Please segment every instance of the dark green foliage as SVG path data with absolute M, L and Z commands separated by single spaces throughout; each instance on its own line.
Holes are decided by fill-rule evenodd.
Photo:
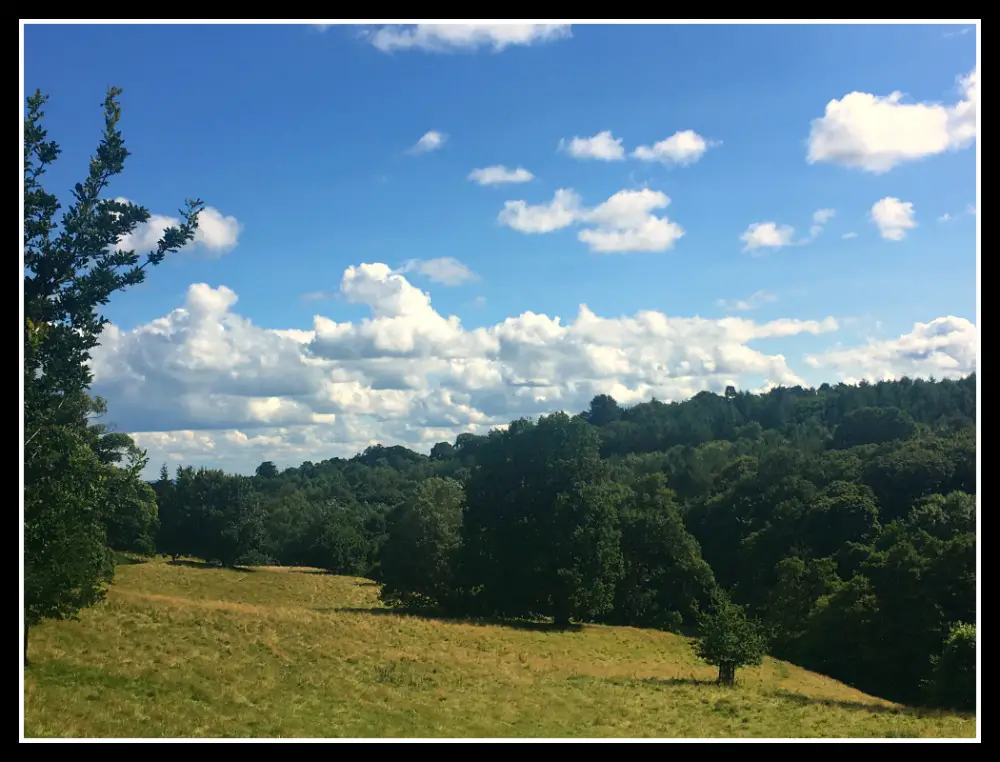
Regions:
M 461 543 L 461 529 L 464 495 L 461 484 L 453 480 L 433 477 L 420 483 L 411 497 L 396 510 L 391 518 L 386 541 L 380 549 L 380 578 L 383 584 L 380 597 L 389 604 L 415 608 L 446 609 L 455 604 L 457 595 L 455 575 Z
M 622 548 L 624 560 L 624 574 L 617 587 L 613 621 L 621 624 L 676 629 L 686 622 L 695 623 L 702 607 L 710 601 L 717 586 L 710 566 L 702 559 L 699 545 L 686 528 L 671 491 L 667 489 L 662 474 L 645 476 L 629 493 L 621 510 Z
M 839 449 L 844 449 L 867 444 L 882 444 L 893 440 L 908 439 L 914 435 L 917 427 L 912 418 L 906 413 L 895 407 L 866 407 L 855 410 L 848 414 L 837 428 L 833 440 L 833 446 Z
M 612 588 L 621 573 L 620 550 L 616 547 L 618 533 L 617 510 L 618 493 L 604 486 L 607 470 L 598 456 L 597 431 L 580 420 L 558 414 L 542 418 L 537 424 L 523 420 L 513 422 L 506 431 L 493 431 L 476 452 L 476 469 L 467 486 L 467 509 L 463 527 L 465 583 L 478 589 L 476 600 L 483 613 L 502 616 L 548 615 L 565 625 L 569 618 L 589 618 L 604 611 L 610 603 Z
M 42 177 L 61 152 L 42 127 L 44 97 L 38 92 L 28 98 L 24 126 L 23 188 L 24 192 L 24 444 L 25 628 L 45 618 L 65 619 L 100 599 L 113 571 L 107 541 L 125 549 L 146 551 L 156 516 L 147 488 L 139 482 L 137 464 L 141 459 L 128 437 L 91 425 L 90 417 L 104 408 L 87 394 L 92 378 L 88 361 L 107 321 L 99 311 L 115 293 L 144 281 L 146 270 L 186 244 L 194 237 L 201 202 L 188 202 L 181 226 L 167 229 L 153 252 L 120 251 L 118 242 L 151 217 L 140 205 L 107 199 L 110 181 L 123 171 L 129 153 L 118 129 L 120 89 L 110 88 L 104 102 L 104 133 L 83 182 L 74 185 L 71 204 L 57 220 L 60 202 L 41 185 Z M 136 455 L 125 469 L 117 468 L 123 448 Z
M 763 629 L 759 623 L 748 615 L 745 608 L 732 602 L 726 595 L 719 592 L 710 610 L 701 616 L 700 633 L 696 646 L 696 654 L 708 663 L 719 668 L 718 682 L 732 686 L 735 682 L 735 676 L 737 668 L 760 665 L 765 655 L 767 644 Z
M 160 504 L 160 531 L 157 542 L 158 551 L 171 556 L 191 555 L 228 566 L 248 563 L 248 559 L 267 557 L 264 547 L 265 538 L 264 515 L 259 498 L 249 477 L 230 476 L 218 470 L 179 468 L 173 484 L 163 482 L 163 475 L 155 488 Z
M 270 461 L 265 461 L 258 466 L 255 472 L 256 476 L 263 479 L 271 479 L 275 478 L 279 475 L 279 471 L 274 463 Z
M 939 656 L 932 658 L 932 673 L 927 685 L 929 703 L 940 707 L 970 711 L 976 709 L 976 626 L 971 624 L 956 623 L 950 629 Z
M 101 600 L 104 595 L 104 584 L 110 582 L 113 571 L 102 514 L 106 494 L 101 465 L 85 439 L 68 427 L 44 427 L 35 439 L 38 450 L 25 469 L 25 618 L 27 627 L 37 624 L 44 618 L 63 619 L 74 617 L 79 610 Z
M 760 620 L 776 655 L 895 701 L 926 700 L 933 655 L 941 654 L 952 622 L 975 620 L 976 499 L 975 376 L 958 381 L 914 381 L 775 390 L 760 396 L 730 389 L 722 396 L 704 393 L 685 403 L 650 402 L 623 409 L 611 397 L 599 397 L 580 416 L 555 415 L 480 436 L 461 434 L 453 444 L 437 443 L 428 457 L 399 448 L 373 447 L 353 458 L 309 463 L 277 473 L 264 463 L 251 484 L 264 513 L 263 555 L 283 564 L 312 566 L 381 580 L 386 602 L 474 616 L 539 617 L 677 629 L 698 621 L 720 587 L 745 616 L 725 613 L 754 637 Z M 178 546 L 182 554 L 208 555 L 205 505 L 228 493 L 225 475 L 181 470 L 173 483 L 164 475 L 154 484 L 161 510 L 160 550 Z
M 104 519 L 108 546 L 114 550 L 152 556 L 156 549 L 155 539 L 159 528 L 158 510 L 156 493 L 150 485 L 141 480 L 141 473 L 146 463 L 145 454 L 132 453 L 126 468 L 116 468 L 108 469 L 105 486 L 107 497 L 104 509 Z

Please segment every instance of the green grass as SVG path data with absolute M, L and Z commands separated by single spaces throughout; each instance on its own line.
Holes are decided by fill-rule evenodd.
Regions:
M 47 623 L 32 631 L 25 681 L 25 736 L 35 737 L 974 737 L 974 716 L 915 711 L 874 698 L 824 677 L 769 658 L 760 668 L 739 671 L 737 689 L 714 686 L 714 669 L 697 661 L 684 637 L 652 631 L 595 626 L 565 632 L 453 622 L 393 614 L 380 607 L 373 582 L 297 569 L 223 570 L 156 562 L 122 566 L 105 603 L 83 613 L 80 621 Z

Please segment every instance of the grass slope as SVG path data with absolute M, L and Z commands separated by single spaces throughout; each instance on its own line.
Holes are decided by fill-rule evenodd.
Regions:
M 865 737 L 974 737 L 975 717 L 907 710 L 791 665 L 768 659 L 760 668 L 738 672 L 742 684 L 733 691 L 712 685 L 715 670 L 697 661 L 684 637 L 652 631 L 594 626 L 571 632 L 458 623 L 391 614 L 379 605 L 374 583 L 298 569 L 220 570 L 155 561 L 122 567 L 105 603 L 84 613 L 78 622 L 48 623 L 32 632 L 25 684 L 25 734 L 29 737 L 699 737 Z

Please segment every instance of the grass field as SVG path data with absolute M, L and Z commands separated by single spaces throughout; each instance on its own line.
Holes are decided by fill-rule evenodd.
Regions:
M 871 697 L 822 676 L 768 658 L 760 668 L 739 671 L 735 690 L 714 686 L 714 669 L 697 661 L 684 637 L 650 631 L 595 626 L 569 632 L 460 623 L 391 614 L 380 606 L 373 582 L 297 569 L 222 570 L 155 562 L 122 566 L 106 602 L 84 613 L 78 622 L 48 623 L 32 631 L 24 691 L 26 737 L 827 737 L 974 737 L 975 717 L 914 711 Z

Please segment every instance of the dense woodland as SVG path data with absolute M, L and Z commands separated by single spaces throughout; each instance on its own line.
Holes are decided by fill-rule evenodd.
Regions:
M 551 617 L 555 623 L 597 622 L 688 631 L 721 589 L 763 623 L 771 653 L 882 696 L 908 702 L 974 703 L 974 631 L 962 699 L 942 698 L 962 689 L 934 683 L 935 665 L 975 619 L 976 503 L 975 375 L 958 381 L 917 380 L 774 390 L 762 396 L 728 389 L 725 395 L 702 393 L 683 403 L 650 402 L 623 409 L 609 396 L 596 397 L 584 413 L 515 421 L 506 429 L 437 444 L 428 457 L 400 447 L 373 447 L 356 456 L 280 470 L 265 461 L 252 478 L 184 467 L 153 482 L 160 517 L 120 548 L 199 557 L 221 563 L 303 565 L 372 578 L 384 583 L 383 598 L 391 604 L 449 615 L 508 618 Z
M 147 462 L 128 437 L 100 426 L 101 400 L 90 398 L 88 358 L 106 322 L 98 310 L 117 292 L 142 282 L 147 271 L 193 238 L 201 201 L 188 202 L 182 222 L 146 254 L 117 250 L 117 242 L 150 217 L 148 209 L 104 196 L 128 156 L 119 129 L 118 89 L 105 100 L 105 135 L 65 214 L 40 180 L 60 152 L 42 128 L 44 96 L 29 98 L 25 123 L 24 608 L 26 661 L 29 628 L 44 619 L 65 619 L 101 599 L 114 570 L 112 551 L 196 557 L 226 565 L 297 564 L 379 580 L 386 603 L 430 614 L 505 619 L 550 617 L 556 627 L 587 621 L 703 633 L 699 652 L 720 665 L 720 678 L 757 659 L 766 643 L 770 653 L 890 699 L 959 708 L 975 707 L 976 607 L 976 378 L 778 389 L 759 395 L 728 389 L 723 396 L 704 392 L 683 403 L 648 402 L 624 409 L 608 396 L 597 396 L 584 413 L 514 421 L 506 429 L 436 444 L 428 456 L 399 447 L 373 447 L 350 459 L 333 459 L 282 470 L 265 461 L 252 477 L 184 466 L 148 485 L 139 477 Z

